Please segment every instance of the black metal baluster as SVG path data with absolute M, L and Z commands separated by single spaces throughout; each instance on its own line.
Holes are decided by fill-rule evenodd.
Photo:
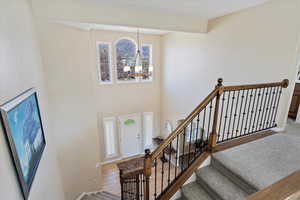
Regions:
M 205 133 L 205 127 L 206 113 L 206 107 L 204 108 L 203 121 L 203 128 L 202 141 L 204 141 Z M 201 150 L 201 152 L 202 152 L 202 151 Z
M 264 95 L 264 104 L 262 110 L 261 117 L 259 125 L 259 130 L 262 130 L 263 121 L 265 112 L 266 105 L 268 97 L 267 93 L 268 95 L 268 88 L 265 89 L 266 91 Z
M 272 93 L 272 97 L 271 102 L 269 106 L 269 110 L 266 124 L 266 128 L 269 128 L 270 123 L 271 125 L 270 121 L 270 117 L 272 112 L 272 108 L 274 100 L 274 97 L 276 93 L 276 87 L 273 87 L 271 93 Z
M 265 88 L 263 88 L 263 93 L 262 91 L 260 105 L 258 112 L 258 118 L 256 123 L 256 127 L 255 131 L 257 132 L 259 130 L 258 127 L 259 129 L 260 117 L 262 109 L 263 99 L 264 101 L 264 96 Z
M 139 200 L 140 196 L 140 184 L 139 175 L 140 174 L 136 175 L 136 193 L 135 191 L 136 195 L 136 199 Z
M 242 115 L 244 115 L 242 117 L 242 121 L 240 129 L 240 133 L 239 136 L 242 136 L 242 133 L 244 129 L 243 130 L 244 121 L 246 113 L 247 103 L 248 98 L 249 90 L 247 90 L 246 97 L 245 101 L 244 108 Z
M 212 105 L 212 101 L 214 100 L 210 101 L 209 112 L 209 117 L 208 126 L 207 137 L 209 138 L 210 133 L 211 121 L 211 115 L 213 106 Z
M 197 124 L 196 128 L 197 126 L 196 131 L 195 143 L 194 148 L 194 159 L 195 159 L 197 152 L 197 145 L 196 144 L 198 141 L 199 125 L 199 120 L 200 122 L 199 117 L 200 113 L 198 113 L 197 118 Z
M 234 121 L 233 122 L 232 133 L 231 138 L 235 138 L 236 136 L 237 135 L 234 136 L 235 129 L 235 125 L 237 114 L 237 112 L 239 104 L 240 91 L 238 91 L 236 105 L 234 116 Z
M 227 133 L 227 139 L 232 137 L 229 136 L 230 133 L 229 130 L 230 132 L 231 123 L 232 115 L 234 107 L 235 95 L 235 91 L 233 91 L 233 95 L 232 100 L 231 107 L 230 111 L 231 109 L 230 114 L 229 121 Z
M 157 192 L 157 158 L 155 158 L 154 163 L 155 172 L 153 173 L 155 173 L 154 176 L 154 182 L 155 180 L 154 187 L 154 197 L 156 200 Z
M 220 122 L 219 125 L 218 138 L 218 142 L 222 142 L 221 135 L 221 129 L 223 114 L 224 105 L 225 97 L 225 93 L 223 93 L 222 96 L 222 101 L 221 112 L 219 122 Z
M 144 195 L 143 188 L 143 176 L 145 175 L 141 174 L 140 176 L 141 186 L 141 190 L 140 188 L 141 194 L 141 198 L 139 199 L 143 200 L 143 193 Z
M 162 152 L 163 156 L 162 164 L 161 177 L 162 175 L 161 182 L 161 194 L 163 191 L 163 187 L 164 183 L 163 185 L 164 175 L 164 169 L 165 155 L 165 148 Z
M 188 166 L 189 168 L 190 161 L 191 147 L 192 140 L 193 126 L 193 119 L 190 123 L 190 131 L 189 142 L 189 146 L 188 161 Z
M 260 88 L 256 90 L 258 90 L 258 92 L 257 99 L 255 105 L 255 111 L 252 127 L 252 133 L 256 132 L 255 131 L 255 125 L 258 109 L 260 100 L 261 92 L 261 88 Z
M 262 128 L 263 129 L 265 129 L 265 125 L 267 116 L 268 115 L 269 107 L 271 96 L 272 88 L 268 88 L 267 94 L 266 94 L 268 98 L 265 110 L 263 123 Z
M 245 126 L 244 129 L 244 135 L 248 134 L 247 133 L 247 129 L 248 121 L 250 113 L 250 109 L 252 101 L 253 95 L 253 89 L 251 89 L 250 98 L 249 102 L 248 107 L 247 113 Z M 248 131 L 249 133 L 249 130 Z
M 282 92 L 282 87 L 280 87 L 279 96 L 277 103 L 275 114 L 275 117 L 274 115 L 272 126 L 276 126 L 275 127 L 277 126 L 276 121 L 276 119 L 278 111 L 280 100 Z
M 273 125 L 272 126 L 273 123 L 272 122 L 274 115 L 276 107 L 277 102 L 279 95 L 279 89 L 281 88 L 277 87 L 276 88 L 276 92 L 274 102 L 272 106 L 272 112 L 270 121 L 270 125 L 268 126 L 272 127 Z
M 185 132 L 185 128 L 184 127 L 183 134 L 183 141 L 182 150 L 183 148 L 182 152 L 183 150 L 181 157 L 182 161 L 181 159 L 182 166 L 181 164 L 181 171 L 185 170 L 184 169 L 184 159 L 185 155 L 184 157 L 185 142 L 186 136 Z
M 145 194 L 145 189 L 144 191 L 145 187 L 145 178 L 143 174 L 142 177 L 142 186 L 144 196 Z
M 177 138 L 176 144 L 176 148 L 175 163 L 175 179 L 177 177 L 177 173 L 178 161 L 178 156 L 179 148 L 178 150 L 179 146 L 179 135 L 177 135 L 176 139 Z
M 238 134 L 240 125 L 240 121 L 242 113 L 243 104 L 244 98 L 245 97 L 244 94 L 244 90 L 242 90 L 241 102 L 240 107 L 239 114 L 238 123 L 236 129 L 236 137 L 238 137 Z
M 256 100 L 255 102 L 256 99 L 257 89 L 253 89 L 255 90 L 253 98 L 253 101 L 251 109 L 250 120 L 248 130 L 248 134 L 252 133 L 254 131 L 252 130 L 251 129 L 252 125 L 252 121 L 254 112 L 255 104 Z
M 225 118 L 224 122 L 223 131 L 223 136 L 222 141 L 224 141 L 224 137 L 226 134 L 226 138 L 227 140 L 226 130 L 226 126 L 227 122 L 228 114 L 229 105 L 231 92 L 229 90 L 227 97 L 227 103 L 226 110 L 224 118 Z
M 168 187 L 170 183 L 171 168 L 171 161 L 172 147 L 172 140 L 169 145 L 169 155 L 168 170 L 168 177 L 167 182 L 168 180 Z

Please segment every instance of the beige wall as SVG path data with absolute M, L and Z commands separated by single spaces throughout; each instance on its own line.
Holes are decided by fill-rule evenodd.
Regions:
M 97 114 L 91 62 L 91 53 L 89 36 L 89 32 L 65 27 L 61 25 L 38 21 L 43 61 L 49 94 L 50 111 L 54 136 L 57 146 L 60 166 L 62 173 L 63 184 L 67 199 L 74 199 L 83 192 L 99 190 L 101 181 L 101 170 L 95 166 L 99 163 L 100 156 L 99 137 L 97 123 Z
M 96 85 L 96 96 L 99 124 L 99 128 L 100 136 L 103 137 L 102 117 L 116 117 L 129 114 L 147 112 L 154 112 L 154 135 L 159 135 L 160 119 L 160 45 L 161 37 L 158 35 L 141 34 L 141 43 L 152 44 L 154 72 L 154 77 L 152 82 L 140 83 L 115 83 L 111 85 L 98 85 L 97 73 L 96 41 L 104 41 L 109 42 L 113 45 L 117 40 L 123 37 L 132 38 L 130 39 L 136 40 L 136 34 L 134 33 L 121 32 L 103 31 L 92 31 L 92 51 L 93 53 L 92 58 L 93 74 L 95 79 L 94 85 Z M 104 152 L 104 144 L 102 143 L 102 152 Z M 113 66 L 115 66 L 115 60 L 112 59 Z M 103 156 L 105 156 L 102 153 L 102 160 L 105 160 Z M 113 68 L 113 74 L 115 78 L 115 72 Z M 112 49 L 113 54 L 116 52 Z
M 53 136 L 54 131 L 49 125 L 49 118 L 48 114 L 49 110 L 47 97 L 44 84 L 42 68 L 35 30 L 33 23 L 32 15 L 29 4 L 26 0 L 2 0 L 0 3 L 0 11 L 1 15 L 0 26 L 0 72 L 1 76 L 0 81 L 0 105 L 28 89 L 32 87 L 36 87 L 39 93 L 39 100 L 47 144 L 31 190 L 29 200 L 65 200 L 62 186 L 60 172 L 58 166 L 57 158 Z M 0 128 L 0 187 L 1 199 L 10 200 L 21 200 L 23 199 L 11 157 L 9 153 L 8 145 L 1 127 Z
M 282 100 L 281 111 L 279 117 L 279 125 L 283 128 L 287 114 L 287 110 L 296 73 L 296 48 L 298 43 L 300 26 L 300 0 L 275 0 L 262 6 L 245 10 L 245 11 L 219 18 L 210 22 L 208 34 L 191 34 L 175 33 L 167 35 L 163 38 L 163 58 L 162 87 L 161 91 L 162 97 L 162 123 L 166 120 L 171 120 L 174 126 L 177 120 L 184 117 L 195 108 L 206 95 L 214 88 L 217 78 L 223 77 L 226 85 L 232 84 L 253 83 L 276 81 L 280 81 L 286 78 L 291 79 L 291 86 L 284 93 Z
M 97 163 L 104 160 L 103 156 L 104 148 L 102 141 L 103 137 L 102 118 L 113 116 L 151 111 L 155 113 L 155 123 L 156 131 L 159 131 L 160 99 L 160 36 L 150 35 L 141 35 L 143 42 L 153 44 L 154 60 L 155 69 L 154 81 L 150 83 L 133 83 L 106 85 L 99 85 L 98 82 L 96 48 L 96 41 L 101 41 L 114 42 L 121 37 L 130 37 L 135 39 L 135 33 L 100 31 L 92 31 L 82 30 L 62 25 L 39 20 L 39 30 L 41 42 L 43 60 L 45 68 L 48 89 L 52 123 L 55 134 L 55 140 L 57 144 L 65 191 L 68 199 L 78 196 L 81 192 L 98 190 L 100 189 L 101 179 L 100 169 L 96 167 Z

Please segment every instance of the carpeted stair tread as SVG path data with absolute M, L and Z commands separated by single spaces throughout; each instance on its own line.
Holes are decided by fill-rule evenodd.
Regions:
M 119 199 L 121 198 L 116 195 L 106 192 L 96 192 L 98 193 L 93 193 L 84 195 L 81 200 L 121 200 Z
M 276 134 L 261 139 L 216 153 L 212 156 L 228 169 L 233 172 L 258 190 L 260 190 L 280 180 L 294 172 L 300 169 L 300 159 L 299 155 L 300 149 L 300 137 L 283 134 Z
M 181 199 L 186 200 L 213 200 L 209 194 L 196 182 L 193 182 L 183 186 L 182 189 L 182 195 Z
M 101 193 L 108 195 L 113 198 L 118 199 L 120 199 L 120 197 L 114 194 L 104 191 Z
M 197 180 L 200 185 L 206 189 L 210 195 L 216 199 L 229 200 L 241 200 L 246 199 L 246 198 L 249 194 L 243 190 L 237 185 L 234 183 L 228 178 L 221 173 L 215 168 L 213 166 L 210 166 L 199 169 L 196 173 L 197 175 Z

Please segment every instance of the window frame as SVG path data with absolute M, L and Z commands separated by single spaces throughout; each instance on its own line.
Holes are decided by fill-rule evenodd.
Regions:
M 97 64 L 98 80 L 98 84 L 101 85 L 110 85 L 114 83 L 113 74 L 113 69 L 112 64 L 113 66 L 112 59 L 113 55 L 112 54 L 112 46 L 111 42 L 99 41 L 97 41 L 96 44 L 97 60 Z M 108 45 L 109 49 L 108 54 L 109 52 L 109 74 L 110 80 L 111 81 L 107 82 L 102 81 L 101 72 L 101 65 L 100 54 L 100 50 L 99 46 L 100 44 L 104 44 Z
M 140 79 L 139 83 L 140 82 L 147 83 L 148 81 L 148 83 L 153 81 L 154 79 L 154 73 L 155 71 L 153 61 L 153 45 L 148 43 L 142 43 L 141 48 L 141 55 L 143 54 L 142 49 L 143 46 L 149 46 L 150 48 L 150 52 L 149 50 L 150 56 L 149 54 L 150 65 L 153 65 L 153 70 L 151 79 L 146 80 Z
M 117 121 L 116 117 L 105 117 L 102 119 L 102 123 L 104 147 L 105 158 L 103 159 L 111 159 L 119 156 L 119 146 L 118 141 L 119 143 L 118 132 Z M 105 122 L 112 122 L 113 124 L 113 134 L 115 146 L 114 148 L 115 152 L 114 154 L 108 154 L 107 149 L 107 145 L 109 144 L 106 144 L 107 137 L 107 133 L 105 131 Z
M 116 83 L 118 84 L 122 84 L 126 83 L 124 84 L 133 83 L 138 83 L 141 82 L 137 79 L 133 80 L 120 80 L 118 79 L 117 62 L 117 50 L 116 46 L 118 42 L 124 39 L 127 40 L 129 40 L 135 44 L 136 50 L 137 52 L 138 45 L 137 47 L 137 42 L 133 39 L 129 37 L 121 37 L 115 41 L 114 44 L 114 58 L 115 64 L 114 62 L 115 75 Z

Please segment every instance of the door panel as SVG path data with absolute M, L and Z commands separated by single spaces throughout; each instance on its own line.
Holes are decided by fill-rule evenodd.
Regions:
M 141 115 L 139 114 L 134 114 L 132 115 L 120 116 L 119 119 L 120 137 L 120 141 L 121 153 L 123 157 L 128 157 L 136 155 L 141 153 L 141 145 L 142 141 L 141 132 Z

